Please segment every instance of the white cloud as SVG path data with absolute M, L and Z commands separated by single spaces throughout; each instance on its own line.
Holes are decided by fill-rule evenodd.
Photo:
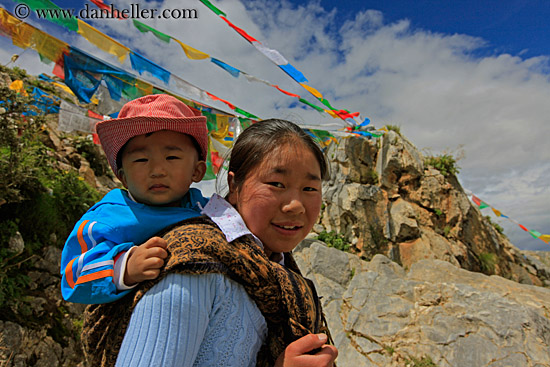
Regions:
M 550 89 L 548 56 L 524 59 L 520 56 L 494 53 L 483 57 L 477 56 L 489 46 L 483 39 L 460 34 L 447 35 L 413 28 L 407 18 L 390 24 L 386 22 L 382 13 L 373 10 L 363 11 L 337 28 L 336 21 L 340 15 L 337 10 L 325 11 L 316 0 L 297 7 L 285 1 L 256 0 L 245 5 L 237 0 L 225 0 L 213 2 L 227 14 L 229 20 L 269 47 L 279 51 L 336 107 L 360 112 L 379 127 L 387 123 L 400 125 L 403 133 L 420 149 L 428 147 L 434 152 L 453 151 L 462 146 L 466 156 L 458 163 L 461 167 L 460 179 L 465 187 L 530 229 L 550 234 L 549 208 L 550 150 L 548 139 L 550 131 Z M 150 34 L 141 34 L 127 22 L 114 20 L 92 22 L 95 26 L 186 80 L 263 118 L 274 117 L 292 118 L 307 124 L 333 124 L 338 121 L 297 104 L 296 100 L 260 83 L 250 83 L 241 77 L 236 79 L 207 61 L 188 60 L 177 43 L 164 44 Z M 312 97 L 207 8 L 198 2 L 167 0 L 163 2 L 147 3 L 149 8 L 197 8 L 199 19 L 173 20 L 142 20 L 147 24 L 233 66 L 314 102 Z M 503 223 L 510 237 L 519 247 L 543 249 L 548 246 L 517 228 Z M 73 38 L 78 47 L 105 58 L 104 54 L 81 39 Z M 9 56 L 2 50 L 1 60 L 6 60 Z M 131 0 L 123 0 L 116 5 L 130 4 Z M 222 103 L 216 103 L 217 107 L 228 110 Z

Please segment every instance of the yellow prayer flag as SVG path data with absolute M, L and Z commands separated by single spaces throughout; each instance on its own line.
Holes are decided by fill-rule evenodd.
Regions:
M 219 140 L 223 140 L 227 135 L 228 137 L 229 127 L 229 116 L 220 115 L 216 115 L 216 130 L 214 131 L 215 130 L 210 131 L 210 135 L 214 138 Z
M 334 118 L 339 118 L 339 117 L 336 113 L 331 110 L 325 109 L 324 112 L 328 113 L 330 115 Z
M 545 235 L 547 234 L 543 235 L 542 235 L 538 237 L 540 239 L 545 242 L 545 243 L 550 244 L 550 235 Z
M 52 84 L 62 89 L 66 92 L 74 96 L 74 94 L 72 90 L 68 87 L 67 86 L 56 82 L 52 82 Z
M 314 88 L 304 83 L 298 83 L 301 85 L 313 95 L 318 98 L 320 99 L 323 98 L 322 94 Z M 339 117 L 337 116 L 336 116 L 337 118 Z
M 114 55 L 118 58 L 120 63 L 123 63 L 126 57 L 130 51 L 130 49 L 111 38 L 88 24 L 79 19 L 78 20 L 78 33 L 80 34 L 90 42 L 102 50 L 109 53 Z
M 493 208 L 491 208 L 496 216 L 499 217 L 503 214 L 500 212 L 500 211 Z
M 52 36 L 48 34 L 35 28 L 32 36 L 31 47 L 38 52 L 41 56 L 46 58 L 52 61 L 57 62 L 61 59 L 64 52 L 68 52 L 69 48 L 67 44 Z
M 172 38 L 172 39 L 180 44 L 183 49 L 183 50 L 189 59 L 198 60 L 205 59 L 211 57 L 209 55 L 193 48 L 193 47 L 189 46 L 174 38 Z

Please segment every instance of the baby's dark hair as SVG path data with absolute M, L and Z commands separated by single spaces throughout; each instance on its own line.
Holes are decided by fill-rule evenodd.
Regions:
M 324 154 L 318 144 L 314 141 L 312 137 L 297 125 L 289 121 L 277 119 L 268 119 L 256 123 L 248 127 L 240 134 L 235 142 L 230 154 L 228 171 L 234 173 L 234 182 L 237 187 L 243 183 L 249 173 L 261 163 L 266 155 L 282 144 L 287 143 L 301 142 L 313 153 L 319 164 L 321 173 L 321 179 L 328 179 L 328 165 Z

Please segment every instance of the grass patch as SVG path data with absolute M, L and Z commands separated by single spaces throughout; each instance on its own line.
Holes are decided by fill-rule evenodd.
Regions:
M 437 367 L 437 365 L 432 361 L 431 357 L 427 356 L 428 357 L 423 357 L 420 359 L 413 357 L 410 358 L 405 360 L 405 365 L 408 367 Z
M 317 239 L 326 243 L 328 247 L 332 247 L 345 252 L 350 252 L 351 244 L 343 235 L 335 233 L 334 231 L 326 232 L 328 231 L 322 231 L 317 238 Z
M 457 164 L 457 160 L 453 155 L 449 154 L 443 154 L 435 156 L 430 156 L 426 157 L 424 162 L 426 166 L 430 166 L 440 171 L 440 172 L 444 177 L 455 176 L 460 172 L 460 168 Z
M 497 262 L 497 258 L 496 254 L 492 253 L 483 253 L 477 256 L 480 262 L 481 269 L 484 274 L 490 275 L 494 274 L 495 270 L 495 266 Z

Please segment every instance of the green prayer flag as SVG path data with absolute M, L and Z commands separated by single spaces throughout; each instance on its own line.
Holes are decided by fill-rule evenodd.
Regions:
M 325 140 L 333 137 L 333 135 L 329 132 L 324 130 L 310 129 L 310 131 L 311 131 L 322 140 Z
M 150 32 L 154 34 L 157 38 L 166 43 L 170 43 L 171 36 L 165 34 L 145 24 L 134 19 L 133 20 L 134 26 L 141 32 L 143 33 Z
M 215 13 L 218 15 L 221 15 L 226 16 L 226 14 L 222 11 L 213 5 L 210 1 L 206 0 L 200 0 L 203 4 L 209 8 Z
M 38 14 L 40 14 L 40 18 L 44 18 L 52 22 L 62 26 L 72 31 L 78 31 L 78 22 L 76 18 L 72 14 L 71 9 L 62 9 L 52 2 L 48 0 L 14 0 L 20 3 L 22 3 L 27 5 Z
M 337 110 L 333 107 L 332 107 L 328 100 L 327 100 L 323 98 L 319 99 L 321 102 L 331 110 Z
M 247 118 L 238 117 L 239 121 L 241 125 L 242 129 L 243 130 L 247 128 L 253 124 L 253 123 L 254 122 Z
M 302 98 L 299 98 L 299 100 L 300 102 L 310 106 L 311 107 L 315 109 L 320 112 L 322 112 L 325 110 L 322 108 L 317 106 Z
M 258 119 L 260 118 L 256 116 L 237 107 L 235 108 L 235 112 L 239 113 L 247 117 L 248 118 Z
M 216 179 L 216 176 L 212 168 L 212 163 L 210 153 L 208 153 L 207 156 L 206 167 L 207 167 L 205 175 L 203 178 L 203 180 L 211 180 Z
M 481 202 L 480 206 L 479 204 L 479 209 L 483 209 L 489 207 L 490 207 L 490 206 L 483 202 Z
M 542 234 L 539 232 L 535 230 L 530 230 L 529 233 L 535 238 L 537 238 L 541 236 Z
M 41 62 L 45 64 L 50 65 L 53 61 L 48 58 L 45 56 L 39 53 L 39 57 Z

